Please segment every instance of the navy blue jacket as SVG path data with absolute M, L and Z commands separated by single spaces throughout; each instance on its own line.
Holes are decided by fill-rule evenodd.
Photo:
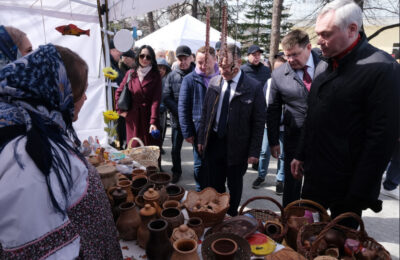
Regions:
M 179 121 L 181 128 L 182 134 L 184 138 L 195 136 L 196 138 L 202 111 L 202 107 L 205 95 L 207 88 L 205 85 L 202 77 L 194 71 L 193 71 L 184 77 L 182 83 L 180 90 L 179 97 L 178 107 L 179 115 Z
M 264 86 L 264 85 L 269 78 L 271 77 L 271 73 L 270 69 L 260 62 L 257 66 L 253 65 L 254 64 L 247 63 L 241 66 L 241 70 L 248 76 L 258 81 Z

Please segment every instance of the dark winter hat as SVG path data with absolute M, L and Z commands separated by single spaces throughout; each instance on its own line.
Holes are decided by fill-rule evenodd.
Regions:
M 183 45 L 179 46 L 176 50 L 176 57 L 183 56 L 188 56 L 192 55 L 191 49 L 187 46 L 186 45 Z
M 220 50 L 221 46 L 221 41 L 218 41 L 217 43 L 216 41 L 215 48 L 216 51 Z
M 276 58 L 280 57 L 284 56 L 284 53 L 282 52 L 278 52 L 278 53 L 274 55 L 274 59 L 278 59 Z
M 248 56 L 250 54 L 252 54 L 258 51 L 261 53 L 265 52 L 264 51 L 260 49 L 261 48 L 257 45 L 253 45 L 249 47 L 247 52 Z
M 164 58 L 157 58 L 156 61 L 157 61 L 157 65 L 160 66 L 164 66 L 166 67 L 168 72 L 171 71 L 170 65 L 168 63 Z
M 124 57 L 129 57 L 133 59 L 135 59 L 135 53 L 131 50 L 129 50 L 125 52 L 121 55 Z

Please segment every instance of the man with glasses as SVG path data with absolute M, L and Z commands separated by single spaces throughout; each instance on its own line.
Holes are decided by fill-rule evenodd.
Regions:
M 283 202 L 284 207 L 291 202 L 300 198 L 301 186 L 301 179 L 294 179 L 291 173 L 290 163 L 294 157 L 300 136 L 306 114 L 307 106 L 307 99 L 310 90 L 315 68 L 319 61 L 318 54 L 312 50 L 308 34 L 300 30 L 294 30 L 289 33 L 283 38 L 281 43 L 287 63 L 274 70 L 272 74 L 272 78 L 267 115 L 268 137 L 271 154 L 273 157 L 278 159 L 281 152 L 279 142 L 279 129 L 281 120 L 282 106 L 284 110 L 283 115 L 284 134 L 283 143 L 285 153 L 284 162 L 284 175 Z
M 172 133 L 172 149 L 171 153 L 172 161 L 173 166 L 171 170 L 172 172 L 172 183 L 177 183 L 179 180 L 182 173 L 181 162 L 181 150 L 183 142 L 183 137 L 179 123 L 178 110 L 178 106 L 179 94 L 183 78 L 188 74 L 193 71 L 195 64 L 191 62 L 192 58 L 191 59 L 192 54 L 191 49 L 185 45 L 180 45 L 176 50 L 177 61 L 178 67 L 170 73 L 168 75 L 165 81 L 165 84 L 163 92 L 163 102 L 170 112 L 171 123 Z

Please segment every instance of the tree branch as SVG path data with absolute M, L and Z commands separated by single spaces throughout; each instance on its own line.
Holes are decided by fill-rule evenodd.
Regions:
M 389 29 L 397 27 L 400 27 L 400 23 L 396 23 L 398 24 L 394 24 L 386 26 L 385 26 L 381 28 L 368 37 L 367 40 L 369 41 L 378 35 L 383 31 Z

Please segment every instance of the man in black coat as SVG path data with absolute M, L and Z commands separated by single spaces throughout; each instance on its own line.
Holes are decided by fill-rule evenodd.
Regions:
M 184 76 L 185 76 L 192 72 L 195 66 L 191 61 L 191 57 L 192 53 L 190 48 L 185 45 L 180 45 L 176 50 L 176 54 L 178 61 L 178 68 L 177 68 L 167 75 L 167 77 L 165 80 L 165 85 L 163 91 L 163 102 L 170 112 L 171 124 L 172 134 L 171 132 L 172 146 L 171 154 L 172 160 L 172 183 L 177 183 L 180 178 L 182 173 L 181 160 L 181 150 L 183 142 L 183 137 L 181 129 L 179 123 L 178 111 L 178 107 L 179 95 L 181 86 Z
M 291 173 L 290 164 L 295 154 L 306 114 L 307 106 L 307 100 L 315 69 L 319 61 L 318 55 L 311 47 L 308 35 L 304 31 L 298 30 L 293 30 L 284 37 L 281 44 L 288 62 L 273 71 L 267 113 L 268 139 L 272 156 L 278 158 L 280 154 L 279 134 L 281 121 L 282 109 L 284 105 L 283 117 L 284 133 L 283 143 L 285 155 L 284 162 L 283 206 L 285 207 L 291 202 L 300 199 L 301 187 L 301 180 L 294 179 Z
M 210 81 L 203 104 L 198 136 L 198 152 L 203 153 L 205 164 L 200 173 L 205 174 L 209 180 L 209 185 L 221 193 L 226 191 L 225 184 L 226 180 L 230 193 L 230 207 L 227 213 L 232 216 L 238 215 L 237 209 L 240 203 L 243 185 L 243 176 L 246 171 L 248 163 L 257 163 L 263 135 L 265 119 L 265 101 L 261 84 L 250 78 L 240 70 L 240 49 L 233 44 L 228 46 L 228 57 L 224 57 L 220 65 L 221 75 L 213 77 Z
M 261 55 L 264 51 L 257 45 L 253 45 L 248 48 L 247 54 L 248 56 L 248 62 L 245 64 L 241 66 L 241 70 L 250 77 L 260 82 L 263 86 L 266 82 L 271 76 L 271 72 L 269 68 L 264 65 L 261 61 Z
M 350 0 L 335 0 L 325 6 L 317 18 L 316 31 L 323 56 L 327 58 L 318 65 L 309 98 L 309 104 L 303 137 L 297 153 L 292 163 L 292 172 L 295 178 L 304 175 L 303 198 L 314 200 L 329 208 L 333 217 L 345 212 L 351 211 L 361 216 L 362 210 L 369 208 L 377 212 L 381 210 L 381 203 L 378 199 L 382 176 L 392 154 L 396 140 L 399 136 L 399 94 L 400 71 L 399 66 L 390 55 L 370 45 L 361 29 L 362 23 L 362 12 L 359 6 Z M 344 225 L 356 227 L 357 223 L 346 221 Z

